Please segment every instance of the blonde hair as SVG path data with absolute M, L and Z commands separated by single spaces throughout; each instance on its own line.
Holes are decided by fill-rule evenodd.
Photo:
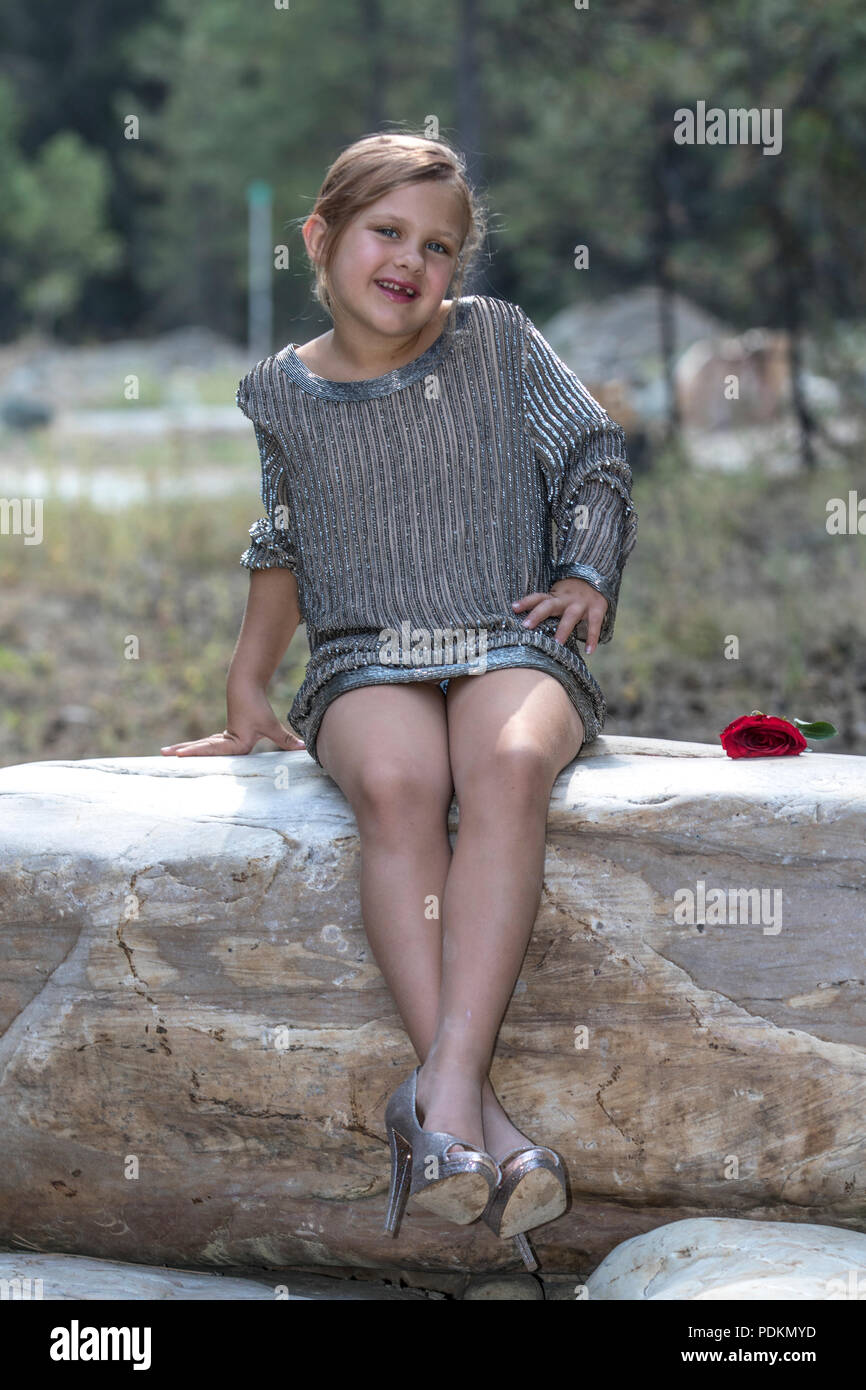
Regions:
M 311 262 L 314 272 L 313 296 L 332 317 L 333 305 L 328 285 L 328 275 L 342 234 L 355 216 L 388 193 L 406 184 L 432 180 L 451 186 L 461 199 L 465 229 L 451 286 L 455 310 L 467 272 L 484 240 L 487 228 L 486 214 L 467 178 L 465 160 L 460 153 L 446 142 L 411 133 L 379 132 L 362 137 L 344 149 L 329 167 L 311 212 L 296 221 L 304 223 L 310 215 L 319 214 L 327 224 L 319 262 Z

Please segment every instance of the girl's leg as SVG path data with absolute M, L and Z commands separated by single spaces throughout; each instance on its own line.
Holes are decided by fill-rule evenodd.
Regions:
M 362 687 L 339 695 L 327 709 L 318 734 L 317 751 L 324 768 L 348 798 L 357 820 L 361 845 L 361 905 L 365 930 L 372 952 L 393 997 L 420 1062 L 426 1059 L 436 1033 L 442 966 L 442 907 L 452 856 L 446 823 L 453 795 L 445 698 L 437 683 Z M 487 1079 L 485 1086 L 484 1124 L 492 1133 L 509 1136 L 512 1149 L 525 1140 L 510 1124 Z M 475 1145 L 484 1145 L 484 1130 L 476 1113 L 468 1127 L 457 1131 Z M 420 1119 L 426 1124 L 425 1110 L 419 1099 Z
M 356 815 L 361 843 L 361 905 L 366 934 L 374 956 L 394 998 L 415 1051 L 422 1062 L 427 1058 L 436 1033 L 442 974 L 442 905 L 452 858 L 446 822 L 453 793 L 445 702 L 438 684 L 420 682 L 403 685 L 362 687 L 337 697 L 327 709 L 318 735 L 317 752 L 326 771 L 344 792 Z M 483 1091 L 483 1127 L 477 1115 L 475 1087 L 458 1074 L 451 1080 L 451 1111 L 462 1087 L 464 1117 L 468 1092 L 469 1121 L 459 1130 L 427 1118 L 419 1092 L 419 1114 L 426 1126 L 458 1132 L 474 1144 L 497 1143 L 499 1155 L 527 1140 L 502 1111 L 488 1078 Z M 478 676 L 451 678 L 447 703 L 451 711 L 459 684 L 483 679 Z M 431 895 L 438 904 L 439 918 L 426 915 Z M 583 737 L 581 728 L 571 755 L 575 756 Z
M 481 1131 L 488 1151 L 499 1160 L 515 1145 L 515 1130 L 498 1106 L 482 1106 L 495 1039 L 520 970 L 540 903 L 550 794 L 559 771 L 576 756 L 585 736 L 582 721 L 561 684 L 552 675 L 527 668 L 507 668 L 452 679 L 447 699 L 449 761 L 461 813 L 457 841 L 445 888 L 442 980 L 435 1038 L 423 1062 L 418 1083 L 419 1108 L 425 1107 L 425 1127 L 462 1135 L 477 1144 Z
M 396 1004 L 419 1060 L 426 1056 L 435 1033 L 441 978 L 442 936 L 442 896 L 451 860 L 447 821 L 453 795 L 445 701 L 438 683 L 413 682 L 402 685 L 376 685 L 343 692 L 328 706 L 318 733 L 317 752 L 324 768 L 346 795 L 357 820 L 361 847 L 361 910 L 369 946 Z

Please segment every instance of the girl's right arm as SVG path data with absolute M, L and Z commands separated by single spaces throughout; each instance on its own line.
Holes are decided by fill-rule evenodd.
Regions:
M 299 594 L 296 577 L 289 568 L 275 566 L 250 570 L 250 588 L 242 625 L 227 677 L 227 721 L 224 731 L 200 740 L 161 747 L 162 755 L 228 756 L 251 753 L 261 737 L 270 739 L 282 749 L 293 751 L 305 748 L 304 742 L 274 715 L 267 696 L 267 688 L 300 622 Z

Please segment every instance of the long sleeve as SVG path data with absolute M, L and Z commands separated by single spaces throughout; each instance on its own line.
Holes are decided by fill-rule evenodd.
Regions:
M 635 544 L 638 518 L 631 496 L 632 474 L 628 463 L 624 432 L 586 389 L 573 371 L 561 360 L 529 318 L 521 310 L 525 332 L 523 348 L 523 417 L 547 484 L 548 501 L 557 536 L 551 583 L 570 577 L 582 578 L 609 600 L 598 641 L 607 642 L 612 638 L 623 566 Z
M 261 464 L 261 494 L 267 513 L 249 528 L 251 543 L 240 559 L 240 564 L 250 569 L 281 567 L 290 569 L 297 575 L 301 567 L 291 519 L 292 511 L 288 494 L 284 454 L 281 446 L 266 417 L 254 370 L 239 382 L 236 404 L 253 423 Z

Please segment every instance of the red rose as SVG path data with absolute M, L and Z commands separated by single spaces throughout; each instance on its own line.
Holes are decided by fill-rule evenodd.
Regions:
M 731 758 L 796 755 L 808 746 L 806 740 L 799 730 L 789 722 L 776 716 L 769 716 L 756 711 L 749 715 L 739 717 L 726 726 L 719 737 L 725 751 Z

